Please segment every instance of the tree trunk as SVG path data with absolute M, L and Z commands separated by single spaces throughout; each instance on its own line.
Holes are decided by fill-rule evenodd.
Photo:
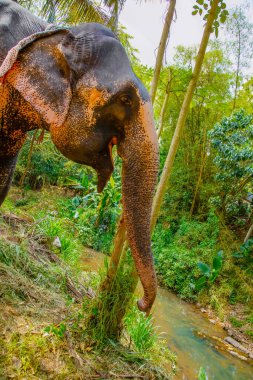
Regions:
M 24 172 L 20 179 L 19 184 L 20 187 L 22 187 L 24 183 L 24 181 L 30 168 L 32 155 L 33 151 L 33 149 L 34 145 L 38 130 L 35 130 L 33 134 L 32 140 L 31 141 L 29 150 L 27 160 L 27 164 Z
M 110 279 L 115 277 L 120 260 L 123 245 L 125 241 L 126 237 L 126 230 L 124 222 L 124 218 L 123 213 L 122 213 L 117 230 L 114 240 L 114 248 L 111 257 L 110 264 L 108 269 L 107 276 Z
M 169 73 L 168 82 L 166 88 L 166 93 L 164 99 L 163 105 L 161 111 L 159 121 L 159 126 L 157 132 L 158 139 L 159 139 L 163 130 L 164 123 L 164 119 L 168 103 L 170 95 L 171 84 L 172 82 L 171 71 L 172 71 L 170 67 L 169 69 Z
M 236 77 L 235 90 L 234 94 L 233 105 L 233 111 L 235 110 L 236 106 L 237 97 L 239 84 L 239 77 L 241 62 L 241 34 L 240 27 L 237 23 L 238 27 L 238 53 L 237 60 Z
M 216 13 L 220 0 L 214 0 L 212 3 L 209 15 L 208 16 L 201 42 L 196 60 L 191 80 L 188 87 L 179 116 L 174 134 L 172 140 L 168 154 L 154 200 L 153 205 L 151 226 L 153 230 L 159 215 L 163 198 L 166 191 L 169 178 L 171 174 L 174 161 L 176 155 L 180 140 L 181 135 L 184 128 L 186 119 L 197 83 L 201 70 L 204 58 L 210 35 L 212 30 L 212 26 L 216 16 Z
M 166 16 L 163 30 L 159 45 L 156 61 L 154 72 L 154 74 L 151 85 L 150 95 L 152 103 L 154 103 L 157 88 L 159 79 L 160 71 L 161 73 L 162 64 L 168 38 L 173 17 L 175 10 L 176 0 L 170 0 L 170 2 Z
M 244 242 L 245 244 L 247 241 L 250 237 L 253 231 L 253 224 L 252 224 L 249 229 L 245 237 Z
M 190 216 L 197 212 L 198 205 L 196 208 L 197 201 L 199 198 L 200 188 L 203 174 L 207 156 L 206 151 L 206 143 L 207 133 L 206 128 L 205 126 L 204 133 L 204 139 L 202 151 L 201 160 L 198 178 L 197 181 L 194 193 L 194 195 L 190 211 Z

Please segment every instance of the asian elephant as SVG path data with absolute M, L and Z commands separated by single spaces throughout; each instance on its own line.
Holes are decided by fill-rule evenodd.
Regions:
M 24 142 L 28 131 L 40 128 L 49 131 L 53 142 L 62 154 L 75 162 L 91 166 L 98 173 L 98 191 L 102 191 L 113 171 L 112 150 L 113 145 L 117 145 L 117 152 L 122 160 L 122 188 L 124 217 L 129 244 L 131 248 L 138 273 L 144 289 L 144 297 L 137 303 L 140 310 L 149 312 L 156 296 L 157 285 L 151 249 L 150 224 L 152 201 L 157 178 L 158 166 L 158 145 L 149 95 L 143 85 L 133 72 L 127 56 L 117 37 L 107 28 L 99 24 L 89 23 L 67 28 L 54 26 L 39 19 L 12 0 L 0 0 L 0 206 L 7 194 L 15 167 L 18 153 Z

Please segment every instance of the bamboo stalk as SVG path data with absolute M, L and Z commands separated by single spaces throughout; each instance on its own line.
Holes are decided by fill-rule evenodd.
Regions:
M 172 21 L 175 10 L 176 0 L 170 0 L 169 6 L 167 11 L 164 25 L 159 45 L 154 72 L 154 74 L 151 85 L 150 95 L 152 103 L 154 103 L 155 98 L 159 79 L 160 74 L 164 55 L 169 34 Z

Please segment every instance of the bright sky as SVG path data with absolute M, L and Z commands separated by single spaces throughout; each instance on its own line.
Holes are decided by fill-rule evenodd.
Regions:
M 120 21 L 127 29 L 128 33 L 134 37 L 133 42 L 133 46 L 139 50 L 139 56 L 143 64 L 154 65 L 157 46 L 158 46 L 162 30 L 164 16 L 169 2 L 162 0 L 145 1 L 127 0 L 120 16 Z M 191 13 L 196 0 L 177 0 L 176 11 L 177 15 L 176 20 L 172 25 L 171 36 L 167 50 L 166 58 L 169 62 L 174 53 L 174 47 L 178 45 L 190 46 L 195 44 L 199 44 L 202 36 L 204 23 L 202 19 L 199 15 L 193 16 Z M 228 9 L 238 4 L 246 3 L 244 0 L 226 0 L 227 7 Z M 253 0 L 248 0 L 251 5 L 250 11 L 249 20 L 253 20 Z

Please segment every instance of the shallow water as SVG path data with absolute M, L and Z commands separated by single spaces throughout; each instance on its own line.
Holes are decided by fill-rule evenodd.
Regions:
M 215 341 L 203 338 L 203 336 L 212 337 L 217 337 L 223 339 L 226 337 L 226 333 L 220 326 L 210 323 L 195 306 L 179 299 L 177 296 L 167 290 L 159 288 L 158 293 L 153 312 L 154 322 L 159 332 L 163 338 L 167 340 L 169 349 L 177 354 L 178 360 L 178 365 L 179 369 L 176 376 L 177 379 L 188 380 L 196 380 L 200 367 L 204 368 L 210 380 L 253 380 L 253 366 L 233 356 L 225 351 L 218 350 L 216 346 Z M 97 270 L 104 265 L 104 256 L 92 250 L 88 250 L 83 258 L 84 270 Z
M 225 331 L 220 327 L 209 322 L 195 306 L 181 300 L 174 294 L 164 289 L 159 289 L 158 296 L 156 300 L 154 312 L 154 319 L 159 332 L 163 333 L 164 338 L 168 341 L 168 345 L 171 351 L 177 353 L 179 370 L 177 376 L 178 379 L 191 380 L 196 379 L 200 366 L 205 368 L 209 380 L 248 380 L 253 379 L 253 366 L 239 359 L 234 357 L 229 353 L 225 351 L 220 351 L 215 348 L 215 341 L 203 338 L 197 335 L 198 332 L 207 336 L 213 336 L 224 339 L 226 335 Z

